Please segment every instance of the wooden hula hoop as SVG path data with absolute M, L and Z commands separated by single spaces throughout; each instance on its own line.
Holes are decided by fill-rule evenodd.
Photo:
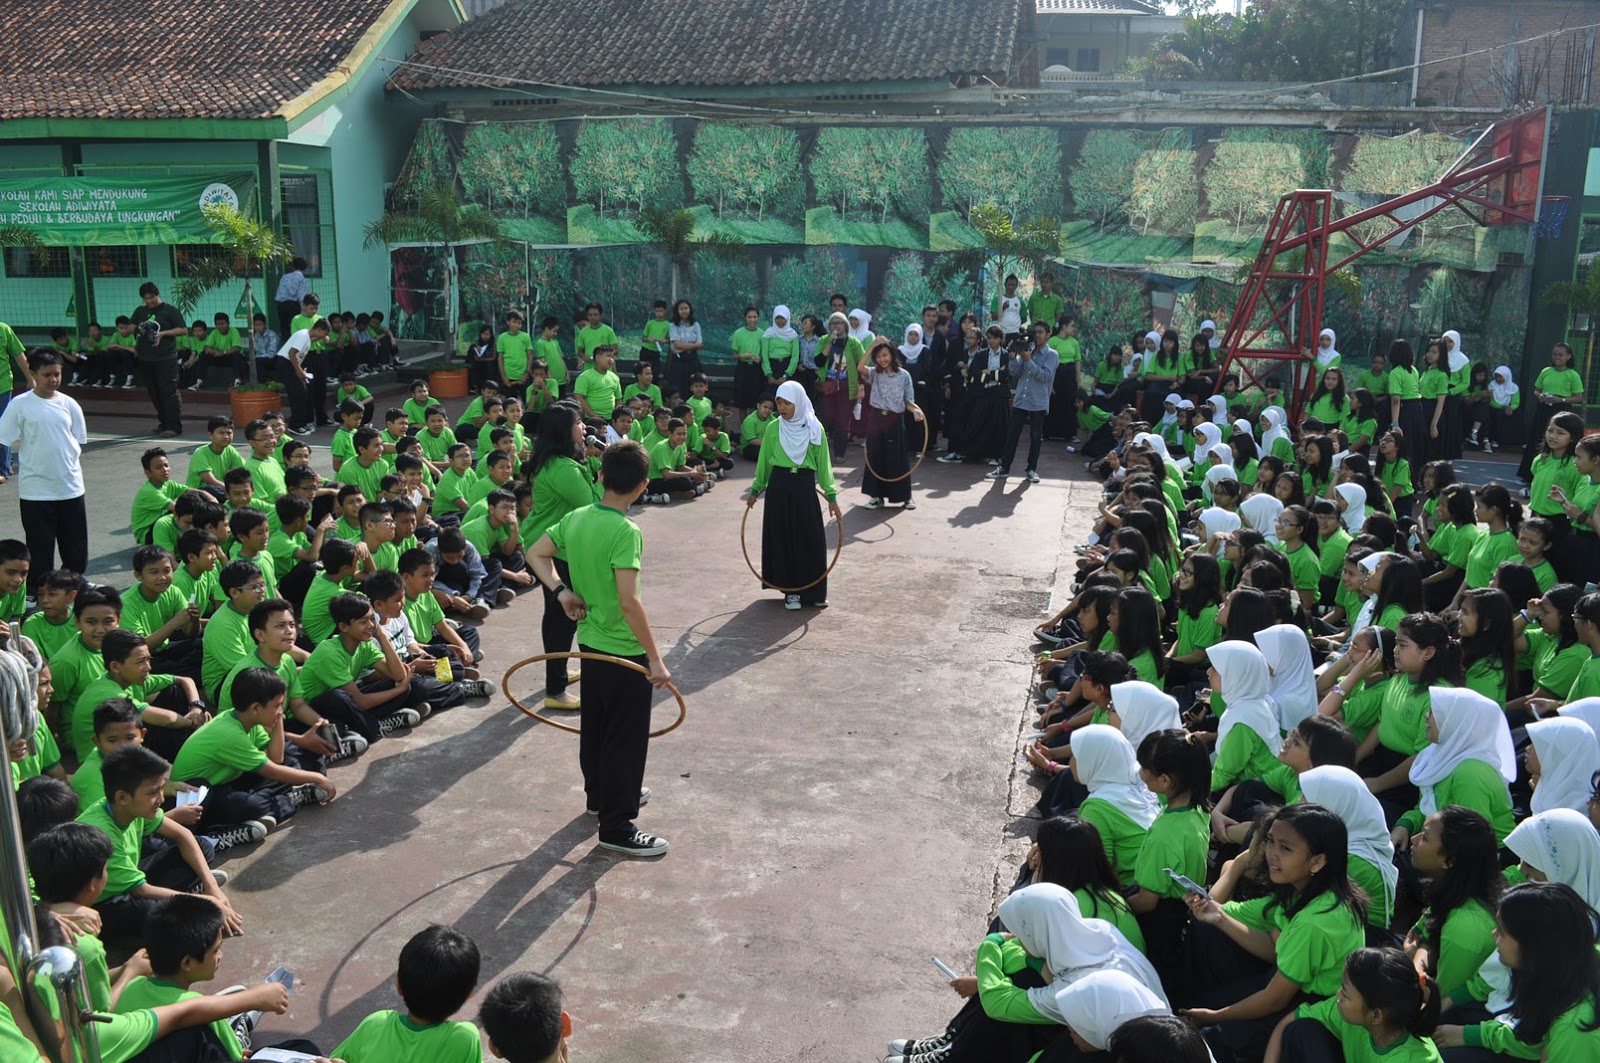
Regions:
M 567 651 L 558 653 L 547 653 L 525 659 L 514 664 L 504 674 L 502 680 L 502 690 L 512 705 L 528 717 L 562 731 L 581 735 L 581 729 L 557 721 L 544 716 L 522 704 L 511 692 L 509 679 L 519 670 L 527 666 L 555 659 L 592 659 L 624 667 L 648 676 L 648 670 L 632 661 L 601 653 Z M 678 718 L 662 730 L 650 732 L 649 737 L 654 738 L 662 736 L 678 728 L 686 719 L 686 706 L 683 696 L 676 686 L 669 682 L 666 687 L 676 699 L 678 707 Z
M 907 473 L 892 479 L 882 478 L 872 467 L 870 460 L 870 449 L 864 440 L 863 449 L 863 457 L 867 470 L 881 483 L 887 484 L 894 483 L 909 479 L 917 470 L 925 458 L 928 446 L 930 442 L 930 436 L 927 418 L 925 414 L 921 421 L 924 428 L 924 440 L 917 459 L 911 466 Z
M 819 584 L 828 578 L 841 556 L 844 539 L 842 525 L 842 519 L 836 522 L 837 534 L 837 544 L 833 559 L 820 577 L 800 587 L 790 588 L 782 587 L 769 583 L 751 562 L 746 543 L 746 531 L 749 515 L 755 507 L 749 504 L 746 509 L 740 526 L 741 549 L 748 568 L 763 586 L 787 594 L 796 594 Z M 817 493 L 826 500 L 826 496 L 820 487 L 816 487 Z

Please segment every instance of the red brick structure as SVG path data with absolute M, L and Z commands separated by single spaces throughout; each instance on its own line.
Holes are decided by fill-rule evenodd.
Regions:
M 1450 105 L 1515 110 L 1538 103 L 1575 107 L 1600 103 L 1595 67 L 1597 30 L 1585 27 L 1600 21 L 1600 3 L 1595 0 L 1434 0 L 1420 4 L 1409 16 L 1417 20 L 1412 33 L 1402 33 L 1402 40 L 1421 30 L 1420 65 L 1414 83 L 1415 102 L 1422 105 Z

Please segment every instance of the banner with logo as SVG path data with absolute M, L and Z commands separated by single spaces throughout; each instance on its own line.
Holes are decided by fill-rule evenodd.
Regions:
M 201 211 L 202 206 L 219 202 L 253 214 L 257 175 L 247 172 L 199 175 L 157 176 L 146 178 L 46 178 L 0 179 L 0 227 L 14 226 L 34 231 L 46 246 L 105 246 L 217 242 Z

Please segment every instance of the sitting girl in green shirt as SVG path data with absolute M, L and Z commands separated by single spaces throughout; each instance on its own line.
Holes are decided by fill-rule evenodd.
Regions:
M 1571 584 L 1559 584 L 1549 589 L 1542 598 L 1530 603 L 1515 616 L 1512 622 L 1515 650 L 1531 654 L 1534 686 L 1531 693 L 1506 703 L 1505 711 L 1521 720 L 1526 711 L 1553 708 L 1566 700 L 1580 671 L 1592 655 L 1589 647 L 1579 640 L 1574 614 L 1583 590 Z
M 1363 948 L 1349 955 L 1338 997 L 1313 1004 L 1303 1004 L 1282 1020 L 1269 1043 L 1265 1063 L 1292 1063 L 1299 1060 L 1340 1059 L 1353 1063 L 1437 1063 L 1442 1057 L 1429 1035 L 1435 1031 L 1439 1014 L 1438 987 L 1429 978 L 1419 975 L 1404 952 L 1393 948 Z
M 1223 698 L 1224 708 L 1219 720 L 1216 754 L 1210 782 L 1212 792 L 1219 791 L 1238 781 L 1261 778 L 1277 764 L 1277 752 L 1282 744 L 1278 713 L 1269 696 L 1270 678 L 1265 658 L 1255 644 L 1239 641 L 1226 641 L 1213 646 L 1208 652 L 1210 682 L 1213 690 Z
M 1379 709 L 1378 723 L 1362 742 L 1357 754 L 1357 769 L 1383 804 L 1390 822 L 1417 802 L 1417 792 L 1410 779 L 1414 759 L 1430 742 L 1427 731 L 1431 687 L 1458 687 L 1462 678 L 1459 647 L 1441 618 L 1434 614 L 1420 613 L 1407 616 L 1398 625 L 1393 659 L 1398 675 L 1388 685 Z M 1381 655 L 1373 654 L 1351 671 L 1352 681 L 1367 681 L 1382 669 Z
M 1431 703 L 1426 719 L 1428 745 L 1415 757 L 1408 777 L 1419 793 L 1419 806 L 1399 817 L 1394 838 L 1399 845 L 1421 830 L 1425 819 L 1446 806 L 1457 805 L 1478 811 L 1493 827 L 1497 845 L 1515 825 L 1508 785 L 1517 778 L 1517 764 L 1506 716 L 1499 705 L 1471 690 L 1436 687 L 1429 691 Z
M 1141 781 L 1134 751 L 1120 731 L 1110 726 L 1092 724 L 1074 731 L 1070 736 L 1071 756 L 1069 764 L 1073 777 L 1087 788 L 1089 794 L 1078 807 L 1078 816 L 1098 828 L 1106 853 L 1120 885 L 1133 881 L 1134 866 L 1148 830 L 1160 811 L 1155 799 Z
M 1406 937 L 1405 951 L 1433 975 L 1445 997 L 1460 991 L 1494 950 L 1494 911 L 1504 884 L 1500 871 L 1499 850 L 1493 829 L 1484 815 L 1474 810 L 1452 804 L 1430 815 L 1409 848 L 1413 867 L 1427 882 L 1428 907 Z

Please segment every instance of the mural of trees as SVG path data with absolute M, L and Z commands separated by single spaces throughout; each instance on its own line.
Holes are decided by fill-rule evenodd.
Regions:
M 522 124 L 486 123 L 470 125 L 465 133 L 459 176 L 468 200 L 480 203 L 496 212 L 526 218 L 533 214 L 559 215 L 565 205 L 565 182 L 559 156 L 559 141 L 551 124 L 539 122 Z
M 819 244 L 840 243 L 926 249 L 931 190 L 926 137 L 921 128 L 866 129 L 831 126 L 821 129 L 809 161 L 815 207 L 807 212 L 806 241 Z
M 677 158 L 677 144 L 670 123 L 663 119 L 633 119 L 614 121 L 585 121 L 579 129 L 568 168 L 578 203 L 568 209 L 569 241 L 576 244 L 637 243 L 641 235 L 627 220 L 650 207 L 671 210 L 682 207 L 682 184 Z
M 1239 141 L 1226 138 L 1217 147 L 1202 181 L 1211 214 L 1225 216 L 1235 231 L 1269 220 L 1281 194 L 1305 185 L 1305 169 L 1302 155 L 1292 145 Z
M 836 292 L 844 294 L 850 306 L 859 306 L 862 296 L 857 286 L 857 273 L 854 261 L 841 250 L 831 247 L 807 248 L 804 255 L 784 259 L 774 263 L 769 273 L 767 303 L 788 305 L 797 317 L 811 312 L 826 321 L 830 295 Z
M 1085 220 L 1092 220 L 1096 228 L 1103 230 L 1127 220 L 1132 175 L 1143 153 L 1155 145 L 1155 136 L 1145 132 L 1122 130 L 1091 130 L 1085 135 L 1077 160 L 1068 172 L 1067 183 L 1072 195 L 1074 217 Z
M 1130 221 L 1138 228 L 1141 236 L 1149 236 L 1153 230 L 1159 235 L 1180 236 L 1193 234 L 1198 218 L 1197 152 L 1189 148 L 1161 148 L 1143 153 L 1135 167 L 1127 208 Z
M 890 261 L 885 274 L 883 290 L 874 323 L 874 331 L 900 343 L 906 326 L 913 322 L 920 322 L 922 306 L 936 304 L 943 296 L 941 290 L 933 284 L 925 267 L 923 254 L 915 252 L 896 254 Z
M 1444 135 L 1416 132 L 1397 138 L 1362 136 L 1357 139 L 1346 171 L 1335 180 L 1341 190 L 1386 197 L 1405 193 L 1436 180 L 1462 151 L 1462 143 Z M 1385 249 L 1388 255 L 1401 255 L 1415 259 L 1426 253 L 1430 241 L 1442 235 L 1447 224 L 1458 225 L 1465 222 L 1465 216 L 1444 212 L 1422 223 L 1399 245 L 1390 244 Z M 1364 239 L 1375 239 L 1392 226 L 1380 219 L 1365 224 L 1358 230 Z
M 762 305 L 758 281 L 754 265 L 748 258 L 733 261 L 721 259 L 709 252 L 698 252 L 695 257 L 693 272 L 695 283 L 690 297 L 695 305 L 697 318 L 701 323 L 708 346 L 701 354 L 706 361 L 726 361 L 732 359 L 726 343 L 727 336 L 743 323 L 743 308 L 747 305 Z
M 426 120 L 419 124 L 418 131 L 407 157 L 389 191 L 389 206 L 397 210 L 419 204 L 423 193 L 432 188 L 455 184 L 455 168 L 452 145 L 440 121 Z
M 984 127 L 963 127 L 952 130 L 937 169 L 945 206 L 969 216 L 973 207 L 990 202 L 1018 221 L 1039 216 L 1059 217 L 1062 209 L 1061 148 L 1055 130 Z
M 764 221 L 769 213 L 798 221 L 803 210 L 804 184 L 799 162 L 799 142 L 793 131 L 783 128 L 707 123 L 700 125 L 686 169 L 697 201 L 711 205 L 719 219 L 733 214 Z

